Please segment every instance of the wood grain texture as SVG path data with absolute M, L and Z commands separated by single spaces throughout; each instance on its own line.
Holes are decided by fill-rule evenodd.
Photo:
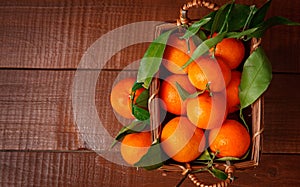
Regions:
M 76 150 L 82 148 L 87 148 L 79 134 L 78 129 L 74 121 L 74 116 L 72 108 L 72 88 L 75 71 L 23 70 L 0 70 L 0 87 L 1 85 L 0 100 L 0 148 L 7 150 Z M 298 92 L 297 84 L 300 80 L 300 75 L 279 74 L 275 74 L 272 84 L 270 88 L 265 95 L 265 126 L 263 151 L 267 153 L 300 153 L 298 118 L 300 99 Z M 95 108 L 103 125 L 113 137 L 115 136 L 118 130 L 122 127 L 115 116 L 110 105 L 109 98 L 110 92 L 115 80 L 121 77 L 132 76 L 136 73 L 129 71 L 125 71 L 121 73 L 118 71 L 101 71 L 97 82 L 93 83 L 88 78 L 86 81 L 87 88 L 92 87 L 96 84 L 95 91 Z M 91 135 L 101 136 L 101 132 L 94 132 L 91 127 Z M 79 90 L 83 92 L 85 97 L 89 97 L 88 92 L 84 90 Z M 97 71 L 90 71 L 92 75 L 97 75 Z M 102 141 L 109 144 L 104 138 Z
M 1 90 L 0 95 L 0 114 L 0 125 L 1 149 L 19 149 L 23 150 L 30 149 L 72 149 L 82 147 L 82 143 L 78 138 L 75 127 L 73 124 L 71 106 L 70 87 L 72 84 L 72 77 L 67 71 L 57 71 L 51 73 L 47 71 L 20 71 L 2 70 L 0 74 L 1 79 L 0 84 Z
M 17 1 L 13 3 L 8 1 L 0 3 L 0 54 L 2 57 L 0 60 L 0 67 L 7 68 L 76 68 L 83 54 L 95 41 L 108 32 L 112 30 L 127 24 L 142 21 L 165 21 L 176 20 L 178 17 L 178 10 L 184 1 L 143 1 L 139 2 L 131 1 L 74 1 L 67 0 L 63 1 Z M 276 27 L 266 34 L 263 41 L 263 45 L 274 66 L 274 71 L 279 72 L 299 72 L 299 59 L 296 55 L 299 50 L 299 45 L 295 42 L 299 40 L 299 27 Z M 299 14 L 297 7 L 300 1 L 289 1 L 284 3 L 279 0 L 274 0 L 270 12 L 269 16 L 276 15 L 282 15 L 299 22 Z M 115 63 L 111 64 L 108 68 L 115 69 L 119 69 L 130 62 L 141 58 L 147 46 L 148 45 L 138 45 L 140 46 L 122 53 L 115 57 Z M 208 13 L 208 10 L 190 10 L 190 18 L 198 18 Z M 236 3 L 256 4 L 259 5 L 266 1 L 262 0 L 250 1 L 243 0 Z M 219 0 L 215 3 L 224 4 L 224 1 Z M 148 30 L 139 30 L 147 34 Z M 289 61 L 289 67 L 284 62 Z M 110 48 L 109 43 L 106 48 Z
M 91 186 L 106 186 L 111 187 L 116 186 L 129 187 L 148 186 L 146 187 L 163 186 L 161 187 L 175 186 L 182 177 L 180 173 L 174 172 L 168 172 L 165 177 L 161 171 L 146 171 L 142 169 L 138 169 L 114 164 L 107 161 L 97 154 L 90 152 L 71 152 L 67 153 L 59 152 L 0 152 L 0 186 Z M 299 179 L 300 167 L 298 160 L 300 159 L 300 155 L 263 155 L 260 166 L 254 169 L 250 169 L 243 171 L 237 171 L 235 175 L 237 177 L 232 186 L 255 186 L 260 187 L 269 186 L 280 187 L 291 186 L 297 186 L 300 181 Z M 198 174 L 197 176 L 208 183 L 215 182 L 211 175 L 207 174 Z M 193 186 L 191 182 L 187 180 L 183 186 Z
M 300 50 L 300 46 L 298 43 L 300 36 L 299 34 L 300 28 L 299 26 L 275 26 L 268 30 L 263 38 L 263 46 L 269 58 L 272 63 L 274 72 L 299 72 L 300 68 L 300 59 L 297 54 Z M 283 16 L 299 23 L 300 21 L 300 12 L 298 11 L 300 6 L 300 1 L 288 1 L 274 0 L 266 17 L 277 16 Z
M 16 0 L 12 1 L 0 1 L 0 144 L 0 186 L 114 186 L 164 186 L 174 186 L 182 177 L 180 173 L 163 173 L 127 167 L 109 162 L 89 149 L 98 148 L 100 153 L 107 154 L 106 147 L 112 143 L 103 137 L 105 132 L 86 126 L 84 135 L 77 123 L 82 119 L 75 114 L 74 102 L 84 101 L 85 96 L 92 99 L 91 108 L 82 108 L 81 114 L 97 115 L 109 135 L 114 136 L 122 125 L 113 112 L 109 102 L 109 95 L 115 80 L 119 77 L 135 75 L 136 65 L 127 67 L 142 57 L 149 43 L 142 43 L 129 46 L 114 54 L 100 73 L 97 69 L 83 71 L 92 77 L 98 76 L 95 82 L 91 81 L 88 75 L 84 81 L 85 86 L 74 92 L 74 80 L 79 62 L 92 44 L 107 33 L 117 28 L 131 23 L 143 21 L 173 21 L 178 18 L 179 8 L 186 0 L 144 0 L 140 1 L 128 0 Z M 277 26 L 268 31 L 264 37 L 262 44 L 273 65 L 274 78 L 270 88 L 265 94 L 264 122 L 265 126 L 262 156 L 260 164 L 257 168 L 236 172 L 237 179 L 232 186 L 299 186 L 300 162 L 299 120 L 300 104 L 299 87 L 300 77 L 299 73 L 300 67 L 299 49 L 300 27 L 291 27 Z M 268 16 L 281 15 L 300 23 L 299 14 L 300 1 L 294 0 L 285 1 L 273 0 Z M 189 12 L 191 18 L 198 18 L 208 13 L 206 9 L 194 9 Z M 266 0 L 236 0 L 237 3 L 254 4 L 261 6 Z M 207 174 L 198 176 L 208 182 L 216 182 Z M 154 30 L 142 28 L 140 32 L 150 35 L 154 34 Z M 222 6 L 227 0 L 211 0 Z M 111 51 L 113 47 L 109 42 L 104 50 Z M 191 182 L 186 181 L 183 186 L 193 186 Z M 85 137 L 92 137 L 90 143 Z M 84 97 L 76 97 L 78 92 Z M 120 121 L 125 124 L 130 122 L 124 120 Z M 119 74 L 124 67 L 128 69 Z M 102 51 L 98 54 L 101 58 Z M 93 93 L 87 91 L 92 89 Z
M 75 150 L 85 148 L 84 142 L 80 139 L 77 127 L 74 120 L 74 115 L 72 109 L 72 88 L 75 71 L 55 71 L 35 70 L 29 71 L 17 70 L 2 70 L 0 73 L 0 114 L 0 149 L 11 150 Z M 115 79 L 118 78 L 118 72 L 107 71 L 100 74 L 96 87 L 95 107 L 104 126 L 115 136 L 117 132 L 116 130 L 122 127 L 118 122 L 112 110 L 109 100 L 109 95 Z M 86 79 L 88 87 L 95 84 Z M 127 72 L 123 73 L 127 76 L 134 73 Z M 91 131 L 91 133 L 100 135 L 101 132 L 95 132 Z M 98 73 L 95 71 L 91 71 L 92 75 Z M 120 73 L 120 77 L 125 76 Z M 91 95 L 84 95 L 88 97 Z M 73 102 L 77 99 L 76 97 Z
M 300 74 L 275 74 L 271 84 L 270 89 L 266 92 L 265 97 L 265 117 L 264 121 L 265 125 L 264 138 L 264 144 L 263 148 L 264 152 L 273 153 L 299 153 L 300 149 L 300 144 L 297 144 L 300 133 L 299 123 L 300 101 L 300 96 L 299 94 L 300 88 L 298 87 L 300 79 Z

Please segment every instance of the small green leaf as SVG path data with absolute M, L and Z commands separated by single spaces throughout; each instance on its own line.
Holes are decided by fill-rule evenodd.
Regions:
M 149 90 L 145 89 L 141 92 L 139 96 L 136 95 L 136 91 L 139 89 L 143 88 L 143 83 L 135 83 L 132 88 L 132 92 L 130 96 L 131 102 L 131 107 L 133 116 L 137 119 L 143 121 L 148 119 L 150 115 L 148 111 L 148 104 L 149 94 Z
M 162 150 L 160 146 L 160 143 L 157 141 L 156 143 L 152 144 L 148 151 L 138 162 L 133 165 L 137 167 L 142 167 L 147 170 L 153 170 L 158 168 L 162 166 L 164 162 L 168 158 Z
M 211 171 L 210 172 L 213 176 L 218 178 L 222 180 L 226 180 L 228 176 L 226 173 L 220 170 L 213 167 L 212 167 L 207 171 Z
M 241 79 L 239 97 L 240 98 L 241 110 L 245 108 L 253 103 L 265 92 L 269 85 L 271 81 L 272 77 L 272 68 L 270 63 L 262 48 L 263 47 L 259 47 L 249 56 L 244 65 Z
M 206 31 L 211 31 L 213 22 L 214 19 L 217 11 L 212 11 L 214 12 L 211 12 L 202 18 L 213 18 L 209 21 L 204 25 L 203 24 L 203 29 L 208 30 Z
M 238 31 L 246 26 L 250 21 L 253 15 L 253 13 L 258 9 L 254 6 L 250 6 L 238 4 L 235 4 L 233 8 L 228 21 L 229 25 L 229 31 Z
M 196 59 L 198 58 L 204 54 L 209 51 L 209 49 L 213 47 L 223 39 L 226 35 L 225 31 L 224 33 L 219 34 L 216 36 L 212 38 L 210 38 L 204 41 L 196 48 L 191 57 L 182 67 L 183 69 L 185 68 Z
M 137 76 L 137 82 L 139 83 L 143 83 L 143 85 L 147 90 L 149 87 L 151 82 L 154 75 L 158 72 L 163 56 L 166 45 L 167 42 L 170 35 L 175 29 L 174 29 L 167 31 L 162 34 L 153 41 L 148 48 L 143 57 L 141 60 Z
M 133 114 L 138 120 L 143 121 L 148 120 L 150 118 L 150 114 L 148 110 L 138 107 L 140 106 L 134 105 L 133 104 L 132 109 Z
M 142 121 L 134 120 L 133 119 L 132 123 L 127 126 L 125 126 L 120 130 L 115 138 L 114 142 L 112 143 L 111 148 L 120 140 L 125 136 L 128 134 L 139 132 L 141 132 L 147 125 L 148 124 Z
M 207 37 L 204 31 L 203 30 L 199 30 L 201 31 L 198 31 L 198 35 L 197 36 L 199 37 L 197 41 L 200 41 L 197 43 L 196 41 L 195 43 L 197 47 L 202 41 L 207 40 Z
M 251 21 L 250 24 L 250 28 L 256 27 L 257 26 L 264 21 L 266 14 L 269 8 L 272 1 L 270 0 L 268 0 L 262 7 L 257 10 L 253 16 Z
M 221 33 L 225 30 L 227 33 L 229 30 L 229 19 L 232 9 L 233 8 L 235 4 L 234 5 L 234 0 L 233 0 L 233 4 L 232 2 L 231 5 L 229 8 L 228 12 L 226 13 L 224 22 L 220 30 L 219 29 L 219 33 Z
M 150 91 L 145 89 L 137 98 L 134 104 L 135 105 L 141 108 L 147 109 L 148 107 L 149 92 Z
M 249 11 L 248 16 L 244 24 L 242 31 L 247 30 L 245 29 L 249 28 L 249 26 L 251 23 L 252 19 L 255 14 L 257 10 L 255 6 L 256 5 L 252 5 L 251 7 L 250 5 L 250 13 Z
M 265 31 L 274 26 L 281 25 L 295 26 L 299 26 L 300 24 L 300 23 L 296 22 L 294 22 L 286 18 L 278 16 L 275 16 L 270 18 L 258 25 L 258 27 L 257 31 L 250 35 L 252 37 L 260 38 L 264 35 Z
M 211 155 L 207 149 L 200 155 L 200 157 L 196 160 L 208 161 L 212 160 L 212 159 Z
M 250 37 L 248 37 L 259 29 L 257 28 L 250 28 L 252 29 L 248 29 L 240 32 L 230 32 L 226 34 L 226 38 L 235 38 L 239 39 L 242 38 L 250 39 Z
M 216 161 L 231 161 L 242 160 L 240 158 L 234 157 L 224 157 L 216 159 Z
M 190 93 L 185 90 L 177 81 L 175 84 L 179 94 L 182 100 L 185 101 L 188 97 L 189 99 Z
M 135 82 L 132 88 L 132 92 L 134 92 L 141 88 L 143 88 L 143 83 L 141 83 Z
M 207 23 L 212 19 L 211 17 L 207 17 L 207 18 L 200 19 L 200 20 L 194 23 L 189 27 L 188 28 L 184 35 L 185 36 L 181 36 L 183 37 L 181 38 L 188 39 L 192 36 L 196 34 L 200 29 L 201 27 Z
M 215 32 L 219 32 L 223 30 L 228 24 L 228 17 L 233 6 L 233 3 L 228 3 L 224 5 L 217 10 L 216 15 L 214 17 L 213 23 L 211 29 L 211 35 L 215 33 Z

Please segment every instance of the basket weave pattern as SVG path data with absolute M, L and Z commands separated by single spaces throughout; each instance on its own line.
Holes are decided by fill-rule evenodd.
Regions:
M 181 172 L 185 176 L 191 180 L 196 186 L 208 187 L 212 187 L 216 186 L 221 187 L 225 187 L 232 183 L 234 178 L 234 171 L 237 169 L 244 169 L 253 167 L 258 165 L 262 140 L 263 124 L 262 125 L 263 119 L 263 99 L 259 98 L 256 102 L 251 105 L 252 127 L 251 125 L 252 137 L 251 160 L 244 161 L 235 163 L 232 165 L 228 162 L 219 164 L 217 163 L 214 167 L 221 169 L 229 176 L 224 180 L 217 183 L 208 185 L 198 179 L 192 171 L 204 167 L 197 165 L 192 165 L 188 163 L 183 165 L 173 164 L 165 165 L 159 169 L 165 171 L 172 171 Z M 158 102 L 155 98 L 159 97 L 158 96 L 160 84 L 159 78 L 154 78 L 150 86 L 150 97 L 149 101 L 150 121 L 152 137 L 152 141 L 158 139 L 161 131 L 160 120 L 159 116 L 160 114 L 160 107 Z M 188 9 L 193 8 L 204 7 L 210 10 L 214 11 L 219 9 L 219 6 L 214 3 L 208 1 L 200 0 L 194 0 L 183 5 L 180 9 L 179 19 L 178 19 L 176 24 L 167 24 L 158 26 L 156 32 L 156 36 L 160 35 L 163 31 L 178 26 L 183 25 L 187 25 L 191 24 L 191 20 L 188 17 Z M 250 54 L 261 45 L 261 39 L 253 38 L 251 41 L 249 51 L 250 49 Z

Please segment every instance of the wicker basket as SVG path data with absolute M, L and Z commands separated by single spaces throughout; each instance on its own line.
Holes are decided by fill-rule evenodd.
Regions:
M 226 172 L 228 176 L 226 180 L 219 182 L 215 184 L 208 185 L 198 180 L 195 174 L 191 174 L 190 171 L 192 171 L 204 167 L 200 165 L 193 165 L 188 163 L 180 165 L 181 164 L 171 164 L 165 165 L 159 169 L 165 171 L 183 172 L 181 173 L 186 176 L 197 186 L 217 186 L 224 187 L 229 185 L 233 180 L 233 175 L 235 170 L 245 169 L 254 167 L 258 165 L 260 157 L 262 140 L 263 124 L 263 99 L 261 96 L 256 102 L 246 109 L 246 114 L 248 117 L 251 124 L 249 126 L 251 134 L 252 140 L 252 144 L 251 151 L 249 155 L 247 160 L 239 161 L 232 164 L 230 162 L 226 162 L 216 163 L 214 167 L 221 169 Z M 157 98 L 159 93 L 160 81 L 158 78 L 154 78 L 151 84 L 150 89 L 150 96 L 149 103 L 151 131 L 153 140 L 158 139 L 161 131 L 161 126 L 159 117 L 160 111 L 160 107 L 158 101 L 154 98 Z M 218 6 L 215 4 L 210 2 L 199 0 L 194 0 L 183 5 L 180 10 L 180 16 L 176 23 L 168 23 L 157 26 L 156 31 L 156 37 L 163 33 L 163 32 L 182 24 L 189 24 L 193 22 L 188 18 L 187 14 L 189 8 L 197 7 L 204 7 L 210 10 L 217 10 Z M 248 49 L 250 54 L 260 45 L 261 40 L 259 39 L 253 38 L 249 44 L 250 45 Z

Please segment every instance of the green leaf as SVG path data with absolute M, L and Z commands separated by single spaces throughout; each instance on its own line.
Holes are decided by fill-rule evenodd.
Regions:
M 143 83 L 141 83 L 135 82 L 132 88 L 132 92 L 134 92 L 141 88 L 143 88 Z
M 244 65 L 241 79 L 239 96 L 240 100 L 241 110 L 245 108 L 253 103 L 265 92 L 269 85 L 271 81 L 272 77 L 272 68 L 270 63 L 267 57 L 262 48 L 263 47 L 259 47 L 249 56 Z
M 166 45 L 167 42 L 170 35 L 175 29 L 174 29 L 167 31 L 162 34 L 153 41 L 148 48 L 143 57 L 141 60 L 137 76 L 137 82 L 142 83 L 145 88 L 148 89 L 152 80 L 153 76 L 158 72 L 163 56 Z
M 196 59 L 198 58 L 204 54 L 209 51 L 209 49 L 213 47 L 223 39 L 226 35 L 225 31 L 224 33 L 219 34 L 216 36 L 212 38 L 210 38 L 204 41 L 196 48 L 191 57 L 182 67 L 183 69 L 185 68 Z
M 136 91 L 139 89 L 143 88 L 143 83 L 137 83 L 137 82 L 133 85 L 132 89 L 131 96 L 130 94 L 132 112 L 133 116 L 137 119 L 143 121 L 148 119 L 150 115 L 148 111 L 148 107 L 149 91 L 148 89 L 144 89 L 137 98 L 136 93 Z
M 295 26 L 299 26 L 300 24 L 300 23 L 296 22 L 294 22 L 286 18 L 278 16 L 274 16 L 261 23 L 258 27 L 257 31 L 250 35 L 252 37 L 260 38 L 264 35 L 265 31 L 274 26 L 281 25 Z
M 114 142 L 112 143 L 111 148 L 120 140 L 125 136 L 128 134 L 139 132 L 141 132 L 147 125 L 148 124 L 142 121 L 134 120 L 133 119 L 132 123 L 127 126 L 125 126 L 120 130 L 115 138 Z
M 133 114 L 138 120 L 143 121 L 148 120 L 150 118 L 150 114 L 148 110 L 138 107 L 140 106 L 134 105 L 133 104 L 132 109 Z
M 192 36 L 196 34 L 200 29 L 201 27 L 207 23 L 212 19 L 211 17 L 207 17 L 207 18 L 200 19 L 200 20 L 194 23 L 189 27 L 188 28 L 184 35 L 185 36 L 181 36 L 183 37 L 181 38 L 188 39 Z
M 153 170 L 158 168 L 162 166 L 165 160 L 167 160 L 167 156 L 165 154 L 162 150 L 160 146 L 160 143 L 157 141 L 156 143 L 152 144 L 148 151 L 138 162 L 133 165 L 137 167 L 142 167 L 147 170 Z
M 213 167 L 212 167 L 207 171 L 210 171 L 211 174 L 216 177 L 222 180 L 226 180 L 228 176 L 226 173 L 220 170 Z
M 256 27 L 257 26 L 264 21 L 266 14 L 269 8 L 272 1 L 270 0 L 268 0 L 262 7 L 257 10 L 253 16 L 251 21 L 250 24 L 250 28 Z
M 220 32 L 220 33 L 225 29 L 223 28 L 228 27 L 228 18 L 234 4 L 235 3 L 228 3 L 224 5 L 217 10 L 216 15 L 215 14 L 211 30 L 211 35 L 215 33 L 216 32 Z
M 254 6 L 256 5 L 253 5 L 249 7 L 250 9 L 250 13 L 249 11 L 248 16 L 244 24 L 242 31 L 243 31 L 248 28 L 249 28 L 250 22 L 251 24 L 252 19 L 255 14 L 257 10 L 258 9 Z
M 217 11 L 214 11 L 210 13 L 203 17 L 204 18 L 213 18 L 205 24 L 203 25 L 203 29 L 208 30 L 206 31 L 211 31 L 213 22 L 214 19 Z
M 150 90 L 147 90 L 145 89 L 138 97 L 136 100 L 137 101 L 133 104 L 136 105 L 138 107 L 146 109 L 148 108 L 149 91 Z
M 224 157 L 216 159 L 216 161 L 229 161 L 242 160 L 240 158 L 234 157 Z
M 198 36 L 198 40 L 195 41 L 200 41 L 198 43 L 194 41 L 197 47 L 202 41 L 207 40 L 207 37 L 204 31 L 203 30 L 199 30 L 201 31 L 198 31 L 198 35 L 196 36 Z
M 252 29 L 248 29 L 240 32 L 230 32 L 226 34 L 226 38 L 235 38 L 239 39 L 242 38 L 250 39 L 250 37 L 248 37 L 259 29 L 257 28 L 250 28 Z
M 234 4 L 234 6 L 231 11 L 228 20 L 228 31 L 237 31 L 244 27 L 244 26 L 247 22 L 251 13 L 251 12 L 256 10 L 256 7 L 255 9 L 251 6 L 244 5 L 240 4 Z
M 179 94 L 182 100 L 185 101 L 188 97 L 189 99 L 190 93 L 185 90 L 177 81 L 175 84 Z
M 212 159 L 211 155 L 207 149 L 200 155 L 200 157 L 196 160 L 208 161 L 212 160 Z

